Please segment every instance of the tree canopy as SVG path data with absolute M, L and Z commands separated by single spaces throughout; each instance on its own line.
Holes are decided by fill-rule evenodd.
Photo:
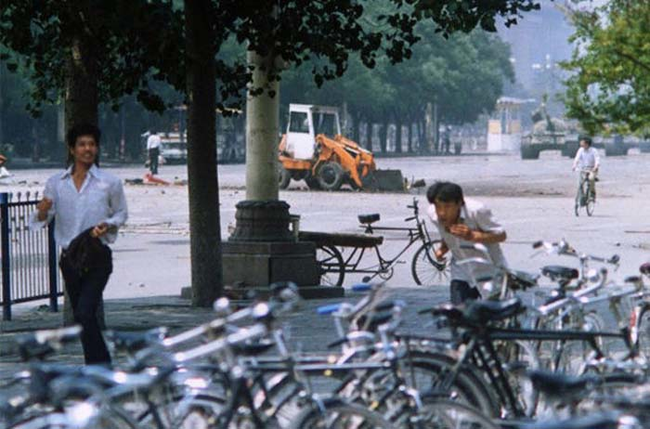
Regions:
M 647 38 L 650 19 L 650 1 L 646 0 L 636 1 L 614 0 L 602 6 L 591 9 L 575 9 L 570 12 L 576 28 L 573 40 L 576 44 L 572 58 L 562 65 L 573 74 L 566 82 L 567 87 L 565 98 L 568 116 L 579 120 L 587 131 L 593 133 L 605 131 L 646 133 L 650 130 L 648 126 L 650 122 L 650 46 Z
M 134 94 L 146 108 L 160 111 L 166 106 L 150 82 L 163 81 L 182 92 L 185 88 L 184 42 L 184 21 L 181 2 L 170 0 L 80 0 L 76 2 L 15 0 L 3 0 L 0 15 L 0 45 L 8 48 L 0 58 L 14 71 L 21 63 L 30 74 L 30 109 L 36 112 L 42 104 L 56 102 L 64 89 L 66 53 L 73 47 L 76 39 L 81 38 L 88 46 L 98 70 L 99 101 L 116 104 L 127 94 Z M 212 21 L 215 52 L 219 52 L 230 37 L 250 49 L 262 53 L 271 52 L 284 60 L 286 67 L 300 66 L 305 60 L 311 63 L 313 80 L 320 85 L 326 80 L 341 76 L 356 60 L 368 67 L 377 66 L 378 56 L 384 56 L 391 64 L 412 57 L 412 46 L 420 37 L 413 32 L 417 21 L 435 22 L 435 32 L 448 36 L 458 31 L 469 32 L 477 26 L 494 32 L 496 16 L 503 17 L 508 24 L 516 22 L 523 12 L 539 8 L 538 2 L 533 0 L 446 0 L 386 0 L 382 2 L 384 11 L 368 26 L 368 8 L 377 8 L 376 3 L 356 0 L 290 0 L 278 2 L 262 2 L 251 0 L 214 1 Z M 220 103 L 227 101 L 242 104 L 242 97 L 235 97 L 246 85 L 250 76 L 241 60 L 234 63 L 218 60 L 216 65 L 219 78 Z

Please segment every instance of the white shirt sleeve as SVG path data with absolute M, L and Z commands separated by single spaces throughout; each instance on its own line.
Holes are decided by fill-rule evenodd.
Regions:
M 505 232 L 503 227 L 495 218 L 492 212 L 489 208 L 483 207 L 476 212 L 476 217 L 477 223 L 481 231 L 486 232 L 497 233 L 501 233 Z
M 581 157 L 584 150 L 581 146 L 578 150 L 574 159 L 574 165 L 575 167 L 578 163 Z
M 47 181 L 44 191 L 43 197 L 51 199 L 53 203 L 51 208 L 48 212 L 46 219 L 43 221 L 38 221 L 38 210 L 31 213 L 29 219 L 29 224 L 28 226 L 30 230 L 34 230 L 42 228 L 49 224 L 53 220 L 56 209 L 56 185 L 55 181 L 59 178 L 52 178 Z
M 110 225 L 109 230 L 105 236 L 105 241 L 112 243 L 116 241 L 118 229 L 125 224 L 128 218 L 128 209 L 122 183 L 120 180 L 116 180 L 111 187 L 109 198 L 109 205 L 113 213 L 105 222 Z

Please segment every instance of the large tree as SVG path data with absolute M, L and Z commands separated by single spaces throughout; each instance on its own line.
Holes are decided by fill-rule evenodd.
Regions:
M 563 64 L 571 74 L 566 83 L 567 87 L 565 98 L 568 116 L 578 119 L 587 131 L 593 133 L 605 131 L 632 132 L 647 133 L 650 129 L 650 48 L 648 42 L 648 22 L 650 22 L 650 2 L 646 0 L 639 1 L 614 0 L 596 8 L 576 7 L 569 12 L 576 29 L 572 38 L 576 45 L 572 58 Z
M 165 105 L 150 89 L 149 83 L 152 79 L 170 82 L 176 89 L 196 91 L 192 84 L 186 86 L 185 76 L 186 35 L 195 30 L 212 39 L 210 49 L 197 49 L 196 55 L 216 56 L 229 34 L 260 58 L 282 59 L 256 63 L 266 75 L 261 86 L 249 86 L 249 94 L 275 97 L 281 67 L 292 67 L 314 58 L 321 59 L 313 68 L 313 78 L 318 83 L 343 75 L 349 65 L 350 53 L 357 52 L 364 66 L 373 67 L 382 50 L 393 63 L 411 57 L 411 45 L 418 40 L 412 30 L 418 20 L 433 20 L 442 34 L 471 30 L 478 25 L 487 30 L 495 30 L 495 16 L 503 16 L 509 24 L 515 22 L 521 12 L 539 8 L 536 0 L 385 0 L 392 8 L 390 13 L 380 17 L 381 25 L 374 29 L 362 26 L 365 2 L 354 0 L 289 0 L 277 2 L 246 0 L 197 0 L 193 22 L 201 27 L 187 32 L 180 3 L 170 0 L 97 0 L 57 1 L 3 0 L 0 12 L 0 44 L 16 55 L 3 60 L 22 61 L 32 73 L 34 109 L 44 102 L 56 101 L 64 89 L 69 119 L 97 122 L 97 106 L 100 101 L 117 102 L 122 95 L 136 93 L 139 101 L 154 109 L 162 109 Z M 198 230 L 218 241 L 219 232 L 218 218 L 206 223 L 190 215 L 199 225 L 192 226 L 192 285 L 197 305 L 210 305 L 209 298 L 221 291 L 218 277 L 214 278 L 214 264 L 221 265 L 218 255 L 206 246 L 196 244 Z M 218 87 L 223 101 L 241 90 L 252 75 L 239 66 L 217 61 L 214 68 L 220 81 Z M 190 158 L 199 156 L 202 145 L 215 145 L 214 125 L 192 120 L 195 129 L 189 133 L 203 142 L 189 142 Z M 209 180 L 209 190 L 203 190 L 191 205 L 191 210 L 211 210 L 219 204 L 215 180 Z M 190 177 L 213 177 L 215 159 L 194 163 Z M 214 76 L 209 66 L 202 77 L 198 68 L 190 72 L 191 80 Z M 214 109 L 207 98 L 195 105 L 200 109 Z M 190 194 L 194 194 L 203 183 L 190 184 Z M 209 64 L 203 58 L 189 58 L 195 64 Z M 196 112 L 200 117 L 211 118 L 209 114 Z

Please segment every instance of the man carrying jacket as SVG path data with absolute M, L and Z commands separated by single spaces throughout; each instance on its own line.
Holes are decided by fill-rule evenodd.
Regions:
M 86 364 L 111 364 L 111 358 L 101 333 L 96 314 L 105 287 L 112 271 L 112 253 L 107 244 L 115 242 L 118 228 L 127 221 L 127 206 L 121 180 L 99 168 L 99 145 L 101 134 L 96 125 L 82 124 L 72 128 L 67 134 L 68 156 L 68 169 L 49 178 L 45 187 L 43 200 L 37 204 L 37 211 L 32 214 L 31 227 L 43 226 L 55 219 L 55 238 L 62 251 L 60 266 L 74 314 L 74 320 L 83 327 L 81 338 Z

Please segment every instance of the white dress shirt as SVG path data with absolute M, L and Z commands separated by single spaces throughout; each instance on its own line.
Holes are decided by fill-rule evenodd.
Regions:
M 459 261 L 474 257 L 487 258 L 482 252 L 472 249 L 461 249 L 461 245 L 474 245 L 475 243 L 464 240 L 448 232 L 446 228 L 438 222 L 434 204 L 429 206 L 428 213 L 433 223 L 437 228 L 442 239 L 447 245 L 451 254 L 451 279 L 464 281 L 474 286 L 476 278 L 487 275 L 491 275 L 495 272 L 491 266 L 474 262 L 458 266 Z M 503 228 L 495 219 L 490 209 L 479 202 L 471 199 L 465 198 L 458 223 L 463 223 L 473 230 L 478 230 L 483 232 L 500 233 L 504 232 Z M 507 265 L 501 247 L 498 243 L 485 244 L 492 263 L 503 267 Z
M 152 134 L 148 137 L 147 142 L 147 150 L 156 148 L 160 148 L 159 147 L 161 143 L 161 137 L 156 134 Z
M 100 169 L 93 164 L 79 190 L 75 187 L 72 176 L 72 167 L 49 178 L 45 186 L 44 197 L 51 199 L 53 204 L 45 221 L 39 221 L 37 211 L 30 215 L 30 228 L 36 228 L 43 227 L 54 218 L 55 222 L 55 239 L 58 245 L 65 249 L 74 238 L 84 231 L 101 223 L 107 223 L 110 231 L 102 237 L 102 241 L 106 244 L 115 242 L 117 235 L 117 229 L 126 223 L 128 215 L 127 205 L 121 180 L 115 176 Z
M 585 150 L 584 148 L 580 147 L 577 152 L 574 160 L 574 164 L 581 170 L 586 169 L 593 169 L 600 164 L 600 158 L 598 152 L 595 148 L 591 147 Z

